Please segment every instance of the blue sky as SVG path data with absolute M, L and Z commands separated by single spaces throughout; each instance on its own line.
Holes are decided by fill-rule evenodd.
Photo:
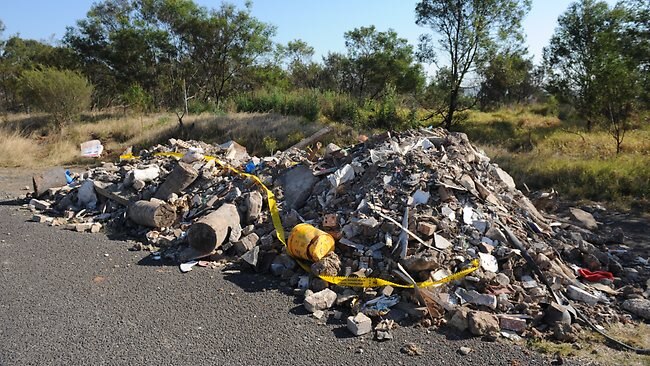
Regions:
M 317 60 L 329 51 L 342 51 L 344 47 L 343 33 L 356 27 L 374 25 L 381 31 L 392 27 L 402 37 L 408 39 L 411 44 L 417 44 L 418 35 L 428 31 L 414 24 L 416 0 L 255 0 L 253 4 L 253 13 L 258 19 L 278 26 L 275 41 L 283 43 L 299 37 L 315 48 Z M 74 25 L 76 20 L 83 18 L 94 0 L 0 0 L 0 18 L 6 27 L 3 37 L 19 33 L 21 37 L 54 42 L 63 36 L 66 26 Z M 526 33 L 529 52 L 534 56 L 536 62 L 540 61 L 542 49 L 547 43 L 556 25 L 557 17 L 567 8 L 571 1 L 565 0 L 533 0 L 533 5 L 523 24 Z M 195 0 L 199 4 L 209 7 L 219 7 L 221 0 Z M 245 0 L 233 0 L 231 2 L 243 7 Z M 613 6 L 616 0 L 605 0 Z

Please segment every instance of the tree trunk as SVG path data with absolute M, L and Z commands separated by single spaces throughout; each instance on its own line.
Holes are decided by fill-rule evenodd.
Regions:
M 174 224 L 176 217 L 175 209 L 171 206 L 161 201 L 149 201 L 141 200 L 129 205 L 127 212 L 127 217 L 137 224 L 144 226 L 156 228 L 169 227 Z
M 192 165 L 180 162 L 178 164 L 167 177 L 165 181 L 159 187 L 154 196 L 156 198 L 164 200 L 167 200 L 171 194 L 178 193 L 186 188 L 198 178 L 198 171 L 192 167 Z

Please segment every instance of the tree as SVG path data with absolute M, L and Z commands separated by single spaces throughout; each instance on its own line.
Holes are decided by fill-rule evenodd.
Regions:
M 34 107 L 43 111 L 51 114 L 53 123 L 58 131 L 60 132 L 65 123 L 69 122 L 79 117 L 80 113 L 87 109 L 90 105 L 93 88 L 86 78 L 76 72 L 69 70 L 59 70 L 52 68 L 44 68 L 41 70 L 36 70 L 24 71 L 20 79 L 21 87 L 21 92 L 28 103 Z
M 350 68 L 348 73 L 351 78 L 348 87 L 350 93 L 359 97 L 367 97 L 373 99 L 382 97 L 388 85 L 393 85 L 398 93 L 411 93 L 416 92 L 423 87 L 424 81 L 422 66 L 415 62 L 413 47 L 403 38 L 399 38 L 396 32 L 391 29 L 384 32 L 377 31 L 374 26 L 356 28 L 344 34 L 348 62 L 346 66 Z
M 455 112 L 459 110 L 459 99 L 461 95 L 463 82 L 472 69 L 482 53 L 494 48 L 501 41 L 521 42 L 521 20 L 530 8 L 530 0 L 421 0 L 416 6 L 416 24 L 428 27 L 437 35 L 438 44 L 440 48 L 447 57 L 448 65 L 450 72 L 450 82 L 449 89 L 445 96 L 447 107 L 440 113 L 445 128 L 450 128 L 455 121 L 454 116 Z M 436 62 L 436 39 L 430 34 L 425 34 L 420 37 L 419 53 L 422 60 Z
M 559 100 L 573 105 L 581 116 L 587 121 L 586 128 L 590 130 L 596 118 L 594 105 L 598 96 L 599 91 L 594 82 L 598 65 L 602 60 L 603 55 L 614 50 L 606 50 L 610 46 L 605 43 L 606 35 L 616 31 L 618 21 L 613 18 L 606 2 L 591 0 L 582 0 L 571 4 L 567 10 L 558 19 L 558 26 L 551 38 L 549 46 L 544 49 L 544 62 L 547 66 L 549 81 L 548 89 L 557 96 Z
M 17 36 L 13 36 L 1 43 L 0 52 L 0 102 L 6 110 L 18 111 L 21 107 L 21 101 L 17 92 L 19 85 L 19 79 L 23 71 L 49 66 L 59 68 L 67 68 L 73 65 L 73 63 L 68 50 L 61 47 L 56 47 L 39 41 L 23 39 Z
M 525 58 L 525 51 L 516 51 L 512 52 L 506 51 L 490 57 L 488 62 L 478 69 L 482 80 L 478 97 L 482 108 L 492 108 L 514 103 L 521 103 L 535 94 L 537 88 L 535 87 L 533 64 L 531 58 Z
M 635 19 L 629 9 L 621 5 L 611 8 L 605 3 L 592 0 L 583 0 L 573 4 L 558 20 L 559 24 L 549 46 L 545 51 L 545 60 L 551 73 L 551 89 L 566 101 L 573 102 L 581 116 L 587 120 L 587 128 L 590 129 L 594 123 L 601 123 L 609 130 L 616 143 L 616 150 L 619 154 L 628 126 L 628 120 L 637 107 L 642 95 L 643 73 L 647 64 L 642 59 L 643 50 L 630 50 L 638 41 L 636 36 L 638 31 L 629 29 L 631 19 Z

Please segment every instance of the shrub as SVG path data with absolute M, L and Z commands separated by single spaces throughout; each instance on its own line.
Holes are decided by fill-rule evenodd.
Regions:
M 79 118 L 80 114 L 90 106 L 93 88 L 86 78 L 76 72 L 69 70 L 59 70 L 52 68 L 45 68 L 41 70 L 36 70 L 24 71 L 21 76 L 21 92 L 27 103 L 35 108 L 50 114 L 56 127 L 60 130 L 63 126 L 66 123 Z

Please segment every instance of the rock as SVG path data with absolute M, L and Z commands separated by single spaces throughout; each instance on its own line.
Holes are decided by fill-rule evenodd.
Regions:
M 252 223 L 260 216 L 262 208 L 263 203 L 263 199 L 261 194 L 257 191 L 253 191 L 245 195 L 246 217 L 246 223 Z
M 428 222 L 419 222 L 417 228 L 418 232 L 428 237 L 433 235 L 434 234 L 436 229 L 436 225 Z
M 512 177 L 506 172 L 499 167 L 493 164 L 492 169 L 492 174 L 497 178 L 501 180 L 510 190 L 514 190 L 516 187 L 515 183 Z
M 251 250 L 256 246 L 259 241 L 259 236 L 255 233 L 251 233 L 233 244 L 235 250 L 238 255 L 241 255 Z
M 335 302 L 337 298 L 337 294 L 333 291 L 327 288 L 317 292 L 316 292 L 306 297 L 303 304 L 308 311 L 313 313 L 318 310 L 322 310 L 329 309 Z
M 439 264 L 436 258 L 429 256 L 417 256 L 413 255 L 401 260 L 400 262 L 408 272 L 413 273 L 424 271 L 430 271 L 439 267 Z
M 259 248 L 260 247 L 256 246 L 250 250 L 243 255 L 241 257 L 242 260 L 247 263 L 251 266 L 255 268 L 257 268 L 258 264 L 259 252 Z
M 89 209 L 95 209 L 97 204 L 97 196 L 95 192 L 94 184 L 92 180 L 85 180 L 78 189 L 77 194 L 77 199 L 79 206 Z
M 554 338 L 558 340 L 558 341 L 571 343 L 576 341 L 577 338 L 573 328 L 570 324 L 562 323 L 556 323 L 553 327 L 553 334 Z
M 489 335 L 498 335 L 500 328 L 498 319 L 492 314 L 486 312 L 480 311 L 471 311 L 468 316 L 468 323 L 470 332 L 474 335 L 480 336 Z
M 47 202 L 42 200 L 35 199 L 31 199 L 29 203 L 30 208 L 32 208 L 36 210 L 42 211 L 46 210 L 50 208 L 50 203 Z
M 628 311 L 637 316 L 646 320 L 650 320 L 650 300 L 646 299 L 642 299 L 629 299 L 624 301 L 622 305 L 623 309 Z
M 372 322 L 369 317 L 362 313 L 358 313 L 357 315 L 353 316 L 349 316 L 347 319 L 347 328 L 350 332 L 356 336 L 360 336 L 361 335 L 366 334 L 372 331 Z
M 93 233 L 99 233 L 102 227 L 102 224 L 100 223 L 92 223 L 90 227 L 90 232 Z
M 316 319 L 322 319 L 324 315 L 324 311 L 320 310 L 317 310 L 312 313 L 312 317 L 314 317 Z
M 448 248 L 452 245 L 450 241 L 443 237 L 435 233 L 434 238 L 434 244 L 436 248 L 443 250 Z
M 469 325 L 468 316 L 470 309 L 466 307 L 459 307 L 453 312 L 452 316 L 448 322 L 447 325 L 453 328 L 462 332 L 468 329 Z
M 317 262 L 313 263 L 311 267 L 311 271 L 316 275 L 337 276 L 340 270 L 341 265 L 341 261 L 336 253 L 332 251 L 324 257 Z
M 486 271 L 495 273 L 499 271 L 497 259 L 493 256 L 493 255 L 485 253 L 478 253 L 481 261 L 481 268 L 482 268 Z
M 548 325 L 553 326 L 557 323 L 571 324 L 571 315 L 565 306 L 552 302 L 546 309 L 544 313 L 544 320 Z
M 567 289 L 567 293 L 568 297 L 574 300 L 580 301 L 592 306 L 596 305 L 598 302 L 598 297 L 592 294 L 573 285 L 569 285 Z
M 589 213 L 581 209 L 572 207 L 573 208 L 569 208 L 570 214 L 572 219 L 580 226 L 584 228 L 592 231 L 597 229 L 598 227 L 597 223 L 593 216 Z
M 310 168 L 303 165 L 298 165 L 288 170 L 281 176 L 278 179 L 283 189 L 284 195 L 284 210 L 298 209 L 304 206 L 305 202 L 311 194 L 312 189 L 318 180 L 313 174 Z
M 514 331 L 518 333 L 522 333 L 526 330 L 527 324 L 525 319 L 511 317 L 504 316 L 499 318 L 500 330 L 507 330 Z
M 510 280 L 508 276 L 502 273 L 497 273 L 494 279 L 494 283 L 495 282 L 501 286 L 504 287 L 509 285 L 510 284 Z
M 32 216 L 31 220 L 32 222 L 45 223 L 53 221 L 53 219 L 44 215 L 36 214 Z
M 467 302 L 475 305 L 479 305 L 488 307 L 492 309 L 496 309 L 497 305 L 497 300 L 496 296 L 489 294 L 481 294 L 474 290 L 468 291 L 461 287 L 458 287 L 455 293 L 462 299 Z
M 273 260 L 271 264 L 271 271 L 273 275 L 279 276 L 283 274 L 287 270 L 291 271 L 295 269 L 297 264 L 296 264 L 295 260 L 288 255 L 283 253 L 284 254 L 277 255 Z M 300 281 L 297 279 L 296 284 Z
M 469 354 L 469 353 L 473 351 L 471 348 L 467 347 L 461 346 L 458 351 L 458 353 L 464 356 Z

